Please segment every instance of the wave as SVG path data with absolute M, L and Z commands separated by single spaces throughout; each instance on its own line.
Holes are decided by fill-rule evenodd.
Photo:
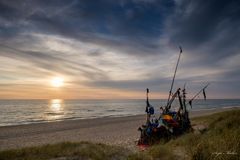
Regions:
M 56 112 L 45 112 L 45 115 L 64 115 L 64 112 L 54 113 Z

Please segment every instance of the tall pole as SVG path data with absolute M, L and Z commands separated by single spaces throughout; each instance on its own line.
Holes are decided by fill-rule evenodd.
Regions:
M 148 113 L 148 107 L 150 106 L 149 101 L 148 95 L 149 93 L 149 89 L 147 87 L 146 92 L 146 96 L 147 98 L 146 103 L 146 107 L 145 112 Z
M 185 81 L 184 87 L 182 91 L 183 95 L 183 112 L 185 115 L 186 111 L 186 88 L 185 90 L 186 86 L 186 82 Z
M 180 45 L 179 47 L 180 51 L 177 63 L 175 69 L 174 75 L 172 80 L 171 87 L 169 93 L 167 104 L 167 108 L 168 107 L 170 98 L 172 93 L 172 89 L 174 84 L 176 74 L 178 66 L 182 52 L 182 49 Z

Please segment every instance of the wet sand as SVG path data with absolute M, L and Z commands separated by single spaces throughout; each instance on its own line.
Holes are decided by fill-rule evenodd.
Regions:
M 135 143 L 139 137 L 139 131 L 136 129 L 145 122 L 145 115 L 136 115 L 138 116 L 118 117 L 109 117 L 85 120 L 72 120 L 57 122 L 50 122 L 46 123 L 32 124 L 13 126 L 0 127 L 0 150 L 4 150 L 13 148 L 17 148 L 47 144 L 51 144 L 55 143 L 68 141 L 73 142 L 88 141 L 98 143 L 102 143 L 114 145 L 118 145 L 123 146 L 129 148 L 135 148 Z M 190 117 L 194 117 L 212 114 L 213 113 L 229 110 L 233 108 L 226 108 L 224 109 L 205 110 L 199 111 L 194 111 L 190 112 Z

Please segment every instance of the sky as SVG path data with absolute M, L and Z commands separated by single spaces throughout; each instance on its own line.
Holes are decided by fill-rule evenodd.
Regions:
M 145 98 L 145 89 L 150 88 L 150 98 L 167 99 L 175 67 L 179 53 L 179 46 L 182 46 L 183 50 L 178 69 L 173 89 L 182 88 L 186 82 L 186 86 L 188 99 L 208 83 L 210 84 L 206 91 L 208 98 L 240 98 L 240 0 L 210 0 L 206 1 L 196 0 L 89 0 L 0 0 L 0 99 L 50 99 L 54 98 L 75 99 L 134 99 Z M 65 81 L 61 87 L 54 87 L 51 83 L 56 76 L 61 78 Z

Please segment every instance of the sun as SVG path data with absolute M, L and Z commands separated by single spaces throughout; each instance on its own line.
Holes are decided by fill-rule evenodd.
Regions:
M 64 85 L 64 79 L 61 77 L 54 77 L 51 81 L 51 85 L 54 87 L 58 87 L 56 88 L 61 87 Z

